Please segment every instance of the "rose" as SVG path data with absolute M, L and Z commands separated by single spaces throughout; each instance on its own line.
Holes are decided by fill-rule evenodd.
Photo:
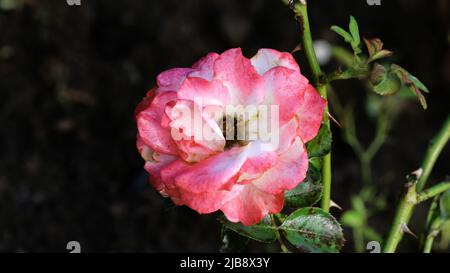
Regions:
M 283 207 L 285 191 L 293 189 L 305 178 L 308 167 L 308 158 L 304 144 L 316 135 L 320 126 L 326 102 L 301 73 L 298 65 L 291 54 L 269 49 L 260 49 L 252 59 L 245 58 L 239 48 L 228 50 L 221 54 L 210 53 L 189 68 L 178 68 L 167 70 L 157 76 L 157 87 L 149 91 L 136 110 L 136 120 L 138 129 L 137 148 L 145 161 L 145 168 L 150 174 L 150 182 L 163 196 L 169 196 L 176 205 L 186 205 L 200 213 L 210 213 L 221 210 L 230 221 L 251 225 L 258 223 L 267 213 L 279 213 Z M 237 113 L 235 105 L 244 108 L 255 106 L 251 112 Z M 263 126 L 272 127 L 268 132 L 261 130 Z M 227 111 L 230 105 L 235 110 Z

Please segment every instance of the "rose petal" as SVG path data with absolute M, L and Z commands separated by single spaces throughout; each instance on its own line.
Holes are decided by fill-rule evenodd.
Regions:
M 174 161 L 178 159 L 177 158 L 173 156 L 167 155 L 157 154 L 159 155 L 154 156 L 154 161 L 146 161 L 145 165 L 144 166 L 145 169 L 150 175 L 151 176 L 149 180 L 150 184 L 159 192 L 164 195 L 167 195 L 167 192 L 165 190 L 165 186 L 163 181 L 161 178 L 161 170 Z
M 240 222 L 244 225 L 248 226 L 256 224 L 262 220 L 268 213 L 279 213 L 283 207 L 284 201 L 284 193 L 276 194 L 269 194 L 259 189 L 252 184 L 248 184 L 243 186 L 239 185 L 234 186 L 242 188 L 239 193 L 222 207 L 221 209 L 229 221 L 236 222 Z
M 210 120 L 211 118 L 208 113 L 202 113 L 202 111 L 195 102 L 188 100 L 179 100 L 173 105 L 167 105 L 165 112 L 170 121 L 169 126 L 171 129 L 171 136 L 180 151 L 180 156 L 185 160 L 189 162 L 195 162 L 203 160 L 214 154 L 223 151 L 225 146 L 225 140 L 219 126 L 214 120 Z
M 280 126 L 292 119 L 299 110 L 301 106 L 304 90 L 307 88 L 308 80 L 296 71 L 283 67 L 275 67 L 266 72 L 263 77 L 264 77 L 266 84 L 266 91 L 265 104 L 270 105 L 279 105 L 279 112 Z
M 188 171 L 187 171 L 176 178 L 176 185 L 183 189 L 194 193 L 209 192 L 226 189 L 230 189 L 236 182 L 240 171 L 246 162 L 251 162 L 246 166 L 250 172 L 257 161 L 258 163 L 272 157 L 266 154 L 275 152 L 267 149 L 271 146 L 258 142 L 252 142 L 246 146 L 236 147 L 213 156 L 196 164 Z M 273 164 L 272 161 L 266 164 Z
M 233 198 L 239 193 L 239 189 L 235 188 L 230 191 L 226 190 L 222 190 L 211 192 L 193 193 L 189 191 L 183 191 L 181 195 L 181 199 L 183 203 L 193 209 L 202 214 L 214 212 L 218 210 L 226 203 Z
M 146 95 L 137 106 L 134 113 L 135 117 L 142 111 L 146 109 L 150 106 L 152 101 L 154 98 L 156 94 L 156 88 L 151 88 L 146 94 Z
M 136 117 L 137 125 L 139 134 L 145 144 L 150 147 L 155 151 L 173 155 L 177 154 L 177 149 L 175 143 L 172 139 L 170 130 L 161 126 L 161 118 L 166 104 L 176 98 L 176 93 L 172 92 L 165 92 L 167 93 L 162 93 L 156 96 L 149 107 L 139 113 Z
M 252 182 L 254 186 L 267 193 L 273 194 L 277 194 L 294 188 L 305 179 L 308 166 L 308 157 L 301 139 L 297 137 L 293 145 L 284 153 L 279 157 L 277 162 L 274 167 L 265 172 L 262 176 Z
M 226 51 L 219 56 L 214 64 L 214 78 L 221 81 L 228 89 L 231 95 L 233 105 L 249 105 L 247 104 L 259 105 L 264 98 L 264 79 L 256 72 L 249 59 L 243 56 L 240 48 L 234 48 Z
M 258 74 L 262 75 L 266 72 L 274 67 L 280 66 L 284 67 L 300 72 L 300 68 L 294 58 L 290 53 L 284 52 L 280 52 L 276 50 L 270 49 L 263 49 L 258 50 L 257 54 L 251 58 L 251 63 L 255 68 Z
M 324 109 L 325 111 L 326 102 L 319 94 L 312 85 L 308 84 L 301 102 L 300 108 L 297 114 L 299 122 L 299 128 L 298 133 L 302 139 L 304 143 L 308 142 L 316 136 L 320 128 L 323 117 Z
M 185 79 L 191 72 L 195 71 L 196 70 L 192 68 L 174 68 L 161 72 L 157 77 L 158 92 L 175 91 L 177 91 Z
M 198 61 L 191 67 L 195 69 L 196 70 L 188 75 L 191 77 L 199 77 L 209 81 L 212 81 L 213 77 L 213 69 L 214 63 L 219 56 L 219 54 L 215 53 L 209 53 Z
M 228 90 L 220 81 L 216 80 L 212 81 L 208 81 L 204 79 L 189 76 L 183 83 L 180 87 L 178 94 L 178 98 L 182 99 L 195 101 L 198 105 L 202 106 L 211 105 L 227 105 L 231 99 Z
M 186 191 L 189 191 L 193 193 L 212 192 L 219 190 L 228 188 L 228 186 L 236 180 L 235 177 L 245 162 L 246 158 L 246 153 L 243 152 L 241 148 L 234 148 L 211 157 L 196 164 L 189 170 L 176 178 L 176 185 Z

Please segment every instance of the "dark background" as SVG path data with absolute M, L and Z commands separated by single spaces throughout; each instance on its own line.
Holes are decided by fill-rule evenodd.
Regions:
M 208 52 L 220 52 L 239 45 L 249 58 L 262 46 L 290 52 L 299 42 L 298 27 L 290 11 L 278 0 L 258 0 L 108 1 L 81 0 L 81 6 L 70 6 L 64 1 L 50 1 L 26 0 L 21 7 L 0 10 L 0 252 L 32 252 L 65 251 L 67 241 L 78 240 L 84 252 L 141 252 L 218 251 L 220 244 L 220 228 L 215 215 L 201 216 L 185 207 L 175 207 L 147 185 L 143 162 L 135 148 L 134 107 L 152 86 L 158 73 L 168 68 L 189 66 Z M 388 143 L 374 160 L 374 179 L 389 176 L 389 183 L 385 185 L 389 203 L 387 210 L 375 216 L 371 224 L 383 235 L 388 230 L 396 202 L 406 174 L 418 167 L 427 144 L 449 112 L 450 62 L 450 1 L 382 0 L 382 6 L 368 6 L 365 0 L 339 1 L 311 0 L 309 5 L 313 36 L 345 46 L 339 38 L 328 30 L 331 24 L 347 25 L 349 14 L 354 15 L 359 22 L 362 37 L 381 37 L 386 47 L 396 52 L 396 62 L 421 79 L 432 91 L 427 97 L 430 109 L 423 111 L 415 101 L 403 113 L 392 131 Z M 359 191 L 361 186 L 358 162 L 350 148 L 341 139 L 335 127 L 332 199 L 345 209 L 349 209 L 349 196 Z M 335 85 L 343 101 L 360 100 L 363 92 L 357 80 Z M 447 148 L 432 174 L 431 183 L 443 178 L 449 171 L 450 154 Z M 410 228 L 419 231 L 422 227 L 424 210 L 419 208 Z M 361 135 L 370 135 L 373 125 L 361 117 L 358 124 Z M 403 251 L 416 251 L 416 240 L 407 236 L 402 244 Z M 298 51 L 295 55 L 307 75 L 306 61 Z M 351 233 L 346 230 L 347 245 L 344 251 L 351 251 Z M 254 245 L 249 250 L 264 251 L 265 247 Z M 337 210 L 332 210 L 337 217 L 341 213 Z

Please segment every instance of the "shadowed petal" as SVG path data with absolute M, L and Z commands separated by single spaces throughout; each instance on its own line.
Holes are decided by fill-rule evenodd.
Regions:
M 309 84 L 307 87 L 302 100 L 301 99 L 301 104 L 300 109 L 297 114 L 299 122 L 299 129 L 298 133 L 302 139 L 304 143 L 308 142 L 316 136 L 320 128 L 323 117 L 324 109 L 325 111 L 326 102 L 319 94 L 312 85 Z

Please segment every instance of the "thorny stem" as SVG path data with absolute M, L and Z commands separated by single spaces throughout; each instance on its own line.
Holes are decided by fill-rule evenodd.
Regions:
M 395 217 L 387 238 L 383 251 L 385 253 L 392 253 L 396 251 L 398 245 L 402 238 L 404 231 L 404 229 L 407 225 L 411 217 L 414 207 L 417 203 L 417 197 L 429 191 L 425 191 L 421 193 L 417 194 L 417 191 L 422 191 L 438 157 L 448 141 L 450 137 L 450 114 L 441 129 L 431 142 L 421 166 L 421 173 L 417 179 L 417 183 L 407 183 L 407 190 L 399 204 L 397 210 Z M 439 194 L 440 192 L 434 190 L 432 187 L 434 194 Z M 430 194 L 429 197 L 433 197 Z
M 323 79 L 325 78 L 319 64 L 314 50 L 308 17 L 306 0 L 300 1 L 296 0 L 289 1 L 290 8 L 294 11 L 296 18 L 300 25 L 301 31 L 301 44 L 309 64 L 313 77 L 315 86 L 320 95 L 325 99 L 327 99 L 327 85 Z M 322 166 L 322 171 L 323 193 L 321 204 L 322 209 L 329 212 L 331 189 L 331 152 L 323 157 Z M 328 117 L 328 101 L 327 103 L 323 118 L 323 125 L 330 129 L 330 121 Z
M 385 253 L 391 253 L 395 252 L 396 248 L 402 237 L 405 228 L 412 214 L 413 208 L 416 203 L 416 187 L 415 183 L 408 183 L 406 186 L 406 193 L 398 205 L 396 214 L 387 238 L 383 251 Z

